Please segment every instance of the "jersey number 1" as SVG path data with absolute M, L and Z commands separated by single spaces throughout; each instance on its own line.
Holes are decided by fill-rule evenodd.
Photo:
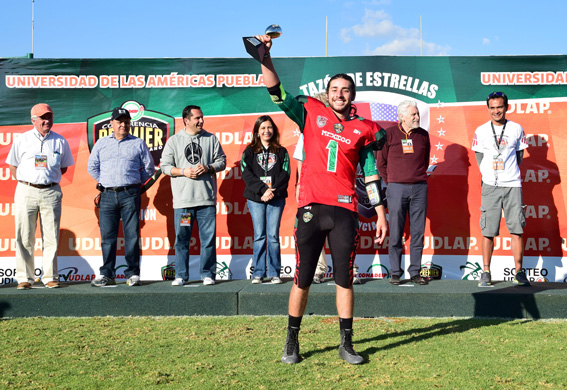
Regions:
M 334 140 L 330 140 L 326 148 L 328 149 L 327 171 L 334 172 L 336 172 L 337 164 L 338 147 L 338 143 Z

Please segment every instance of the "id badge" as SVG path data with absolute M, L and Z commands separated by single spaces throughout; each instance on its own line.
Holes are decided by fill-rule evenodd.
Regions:
M 189 213 L 181 213 L 180 224 L 180 226 L 184 227 L 188 227 L 191 226 L 191 214 Z
M 35 155 L 35 169 L 46 169 L 47 167 L 47 155 L 42 155 L 44 154 L 40 155 Z
M 504 170 L 504 161 L 502 157 L 498 156 L 493 156 L 493 170 Z
M 413 140 L 411 139 L 402 139 L 402 143 L 403 153 L 406 154 L 414 153 L 413 144 Z
M 260 179 L 263 182 L 271 189 L 272 187 L 272 180 L 271 176 L 261 176 Z

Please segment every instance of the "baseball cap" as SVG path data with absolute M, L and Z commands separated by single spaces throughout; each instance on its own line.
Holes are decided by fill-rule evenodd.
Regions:
M 130 120 L 131 118 L 131 117 L 128 110 L 125 109 L 120 107 L 116 107 L 112 112 L 111 118 L 109 119 L 114 120 L 122 116 L 127 116 Z
M 40 103 L 33 106 L 31 110 L 31 117 L 35 116 L 40 117 L 45 114 L 48 113 L 54 113 L 49 105 L 44 103 Z

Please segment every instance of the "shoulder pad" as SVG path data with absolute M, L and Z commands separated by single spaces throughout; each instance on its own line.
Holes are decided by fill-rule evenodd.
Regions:
M 379 151 L 377 150 L 382 150 L 383 147 L 386 141 L 387 135 L 386 137 L 386 132 L 385 130 L 381 128 L 376 134 L 375 132 L 375 141 L 373 144 L 373 149 Z

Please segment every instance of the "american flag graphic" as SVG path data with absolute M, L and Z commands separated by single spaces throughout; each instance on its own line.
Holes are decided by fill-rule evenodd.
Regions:
M 373 121 L 384 121 L 397 122 L 397 106 L 389 104 L 373 102 L 368 103 L 364 102 L 360 103 L 356 102 L 354 103 L 357 108 L 357 114 L 362 117 L 369 119 Z
M 370 103 L 370 108 L 373 121 L 397 121 L 397 106 L 382 103 L 378 103 L 372 102 L 374 103 Z

